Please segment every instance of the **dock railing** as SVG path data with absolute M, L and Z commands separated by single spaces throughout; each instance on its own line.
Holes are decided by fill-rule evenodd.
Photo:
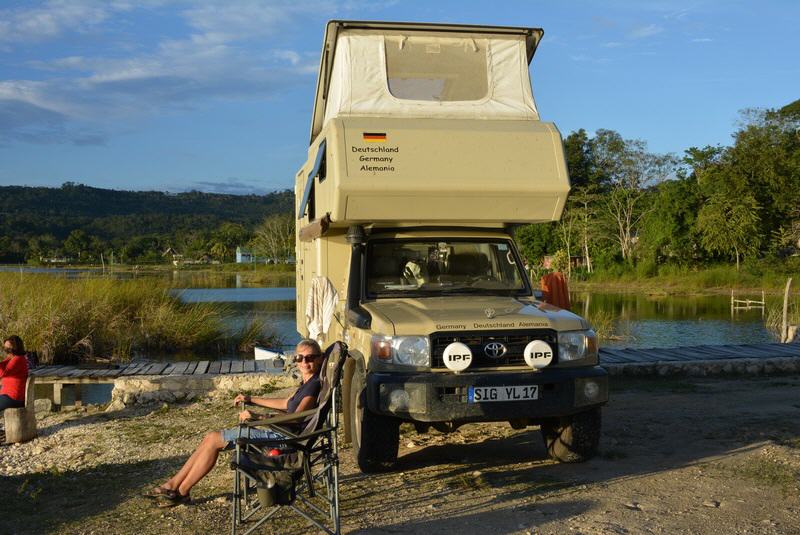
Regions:
M 738 310 L 748 310 L 761 308 L 762 316 L 764 318 L 766 309 L 765 302 L 765 292 L 763 289 L 761 293 L 762 300 L 746 299 L 737 299 L 732 288 L 731 293 L 731 314 L 732 318 Z

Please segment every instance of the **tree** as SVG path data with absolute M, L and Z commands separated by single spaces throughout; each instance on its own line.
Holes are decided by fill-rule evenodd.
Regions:
M 599 194 L 588 193 L 587 189 L 581 189 L 571 194 L 569 201 L 575 222 L 579 240 L 579 245 L 584 258 L 584 264 L 589 273 L 593 272 L 592 256 L 590 252 L 590 243 L 593 243 L 595 222 L 597 214 L 595 208 Z
M 581 223 L 580 215 L 574 210 L 569 208 L 564 211 L 560 220 L 557 225 L 557 231 L 563 247 L 559 250 L 567 256 L 566 271 L 567 279 L 571 278 L 571 261 L 576 229 Z
M 88 252 L 92 242 L 90 237 L 82 230 L 77 229 L 72 231 L 64 242 L 64 249 L 67 255 L 75 257 L 80 261 L 84 255 Z
M 231 249 L 222 241 L 217 240 L 210 243 L 210 248 L 209 250 L 211 255 L 219 260 L 219 261 L 224 262 L 226 258 L 231 255 Z
M 53 257 L 58 256 L 61 252 L 58 247 L 59 242 L 53 235 L 49 234 L 38 236 L 34 236 L 28 240 L 28 260 L 41 261 L 48 257 Z
M 746 110 L 743 114 L 740 128 L 734 135 L 734 145 L 723 149 L 696 171 L 699 184 L 704 196 L 709 199 L 723 192 L 732 199 L 751 199 L 756 211 L 757 227 L 752 229 L 761 250 L 768 246 L 773 250 L 779 250 L 786 233 L 775 231 L 791 224 L 793 211 L 800 203 L 800 119 L 790 111 L 758 110 Z
M 737 271 L 740 267 L 740 256 L 755 254 L 758 250 L 760 237 L 757 231 L 759 222 L 757 213 L 758 209 L 755 199 L 751 196 L 736 198 L 729 195 L 723 191 L 712 196 L 700 211 L 697 222 L 702 235 L 702 244 L 709 252 L 735 256 Z
M 609 233 L 617 243 L 623 260 L 632 261 L 634 245 L 640 223 L 647 211 L 643 207 L 648 187 L 657 184 L 665 179 L 673 172 L 677 162 L 674 156 L 648 153 L 646 142 L 639 140 L 624 140 L 618 133 L 608 130 L 598 130 L 593 143 L 593 149 L 598 168 L 607 179 L 611 189 L 605 197 L 604 208 L 607 217 Z
M 655 262 L 666 260 L 682 264 L 686 264 L 697 257 L 700 250 L 700 238 L 696 224 L 697 215 L 703 202 L 696 180 L 693 176 L 665 181 L 659 185 L 653 195 L 651 208 L 643 219 L 639 235 L 640 239 L 637 246 L 640 255 L 647 257 Z
M 158 238 L 154 236 L 136 236 L 129 240 L 122 249 L 121 257 L 127 262 L 139 261 L 150 262 L 158 262 L 163 261 L 160 250 L 160 244 Z
M 541 264 L 543 257 L 557 249 L 558 237 L 556 223 L 542 223 L 519 226 L 514 232 L 514 238 L 523 256 L 533 265 Z
M 295 246 L 295 221 L 292 214 L 278 214 L 267 217 L 260 226 L 256 228 L 254 237 L 251 243 L 256 254 L 278 261 L 286 261 L 293 255 Z
M 249 240 L 250 236 L 247 230 L 242 225 L 237 223 L 226 222 L 221 224 L 219 228 L 213 233 L 212 239 L 222 243 L 230 250 L 235 250 L 236 247 L 244 244 Z

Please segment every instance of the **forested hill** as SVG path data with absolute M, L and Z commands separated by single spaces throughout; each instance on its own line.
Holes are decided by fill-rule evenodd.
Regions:
M 151 249 L 149 256 L 155 258 L 154 252 L 161 247 L 204 249 L 198 242 L 208 242 L 222 229 L 230 235 L 229 246 L 235 246 L 234 241 L 243 241 L 265 217 L 278 213 L 287 213 L 293 211 L 293 194 L 289 190 L 262 195 L 236 195 L 205 193 L 195 191 L 176 194 L 152 191 L 122 191 L 97 188 L 66 182 L 61 188 L 0 186 L 0 262 L 20 261 L 39 256 L 59 256 L 71 253 L 65 243 L 72 233 L 78 241 L 94 242 L 81 248 L 101 252 L 107 249 L 117 249 L 117 254 L 132 242 L 148 241 L 144 249 Z

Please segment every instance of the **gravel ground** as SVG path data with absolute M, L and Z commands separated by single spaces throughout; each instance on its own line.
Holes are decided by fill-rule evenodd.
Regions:
M 397 471 L 368 477 L 356 472 L 347 449 L 342 452 L 342 520 L 344 533 L 373 534 L 395 533 L 624 534 L 631 533 L 800 534 L 800 376 L 705 379 L 690 378 L 648 379 L 613 378 L 612 400 L 604 411 L 603 437 L 599 456 L 585 464 L 565 465 L 548 461 L 538 430 L 514 430 L 505 424 L 466 425 L 454 433 L 419 435 L 404 425 Z M 194 503 L 169 510 L 157 509 L 139 494 L 176 471 L 206 431 L 232 424 L 236 411 L 219 400 L 186 405 L 145 407 L 111 413 L 92 407 L 73 412 L 48 414 L 38 420 L 40 437 L 26 444 L 0 447 L 0 493 L 4 501 L 0 533 L 113 533 L 139 535 L 154 533 L 228 533 L 231 475 L 226 454 L 220 457 L 219 465 L 193 492 Z M 300 520 L 283 519 L 263 533 L 305 533 L 314 532 Z

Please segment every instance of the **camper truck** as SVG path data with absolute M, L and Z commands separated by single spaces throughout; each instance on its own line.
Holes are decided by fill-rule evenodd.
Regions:
M 433 428 L 447 433 L 466 423 L 505 422 L 518 429 L 539 425 L 551 457 L 572 463 L 588 458 L 597 450 L 601 421 L 600 407 L 608 400 L 607 373 L 598 366 L 597 337 L 585 319 L 538 299 L 513 240 L 514 226 L 559 220 L 570 188 L 560 133 L 552 123 L 541 121 L 533 99 L 528 67 L 543 33 L 541 29 L 434 24 L 332 21 L 327 24 L 319 70 L 307 161 L 296 175 L 297 326 L 300 333 L 327 343 L 343 339 L 350 352 L 342 387 L 345 434 L 361 471 L 389 470 L 397 460 L 400 423 L 411 423 L 421 434 Z

